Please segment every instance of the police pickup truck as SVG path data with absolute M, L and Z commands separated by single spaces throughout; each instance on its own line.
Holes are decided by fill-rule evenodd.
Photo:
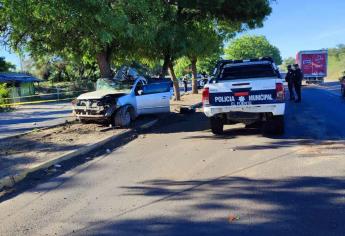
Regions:
M 214 78 L 206 85 L 202 94 L 203 107 L 205 115 L 210 118 L 211 127 L 213 134 L 222 134 L 224 125 L 229 124 L 243 123 L 248 127 L 261 127 L 263 132 L 267 134 L 282 134 L 284 131 L 284 114 L 285 110 L 284 93 L 284 88 L 282 79 L 278 69 L 271 58 L 259 58 L 261 59 L 239 60 L 223 60 L 218 62 L 214 72 Z

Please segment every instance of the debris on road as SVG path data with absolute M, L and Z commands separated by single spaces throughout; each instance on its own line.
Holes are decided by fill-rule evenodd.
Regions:
M 184 114 L 188 114 L 193 113 L 197 110 L 192 106 L 201 102 L 201 93 L 197 94 L 186 94 L 181 97 L 181 101 L 171 101 L 171 111 L 174 112 Z

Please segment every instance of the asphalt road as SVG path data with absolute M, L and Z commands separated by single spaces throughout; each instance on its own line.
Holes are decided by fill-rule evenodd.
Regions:
M 15 110 L 11 112 L 0 113 L 0 139 L 28 132 L 36 128 L 40 128 L 52 126 L 64 123 L 67 120 L 72 119 L 72 109 L 70 103 L 47 103 L 43 104 L 25 105 L 19 107 Z
M 308 88 L 303 91 L 304 96 L 302 104 L 288 103 L 286 116 L 287 132 L 283 137 L 263 137 L 258 130 L 243 129 L 239 126 L 229 126 L 225 135 L 220 137 L 213 136 L 209 130 L 208 121 L 201 112 L 190 115 L 172 115 L 164 119 L 156 127 L 109 154 L 103 155 L 57 176 L 46 180 L 42 183 L 21 193 L 9 197 L 0 203 L 0 235 L 261 235 L 345 235 L 345 169 L 344 146 L 345 131 L 343 123 L 345 115 L 345 100 L 321 88 Z

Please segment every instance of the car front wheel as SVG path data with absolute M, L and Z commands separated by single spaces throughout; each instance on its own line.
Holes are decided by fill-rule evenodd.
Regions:
M 130 110 L 128 106 L 123 106 L 125 107 L 121 107 L 116 113 L 114 117 L 114 125 L 118 127 L 129 127 L 129 126 L 131 123 L 131 117 Z

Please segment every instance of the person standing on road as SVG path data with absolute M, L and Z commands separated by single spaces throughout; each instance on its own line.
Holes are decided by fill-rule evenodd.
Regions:
M 187 76 L 184 76 L 183 80 L 184 86 L 184 92 L 187 92 L 188 90 L 188 80 Z
M 301 91 L 303 76 L 303 74 L 298 64 L 295 64 L 294 66 L 293 79 L 295 91 L 296 91 L 297 97 L 296 103 L 300 103 L 301 101 Z
M 289 93 L 290 97 L 290 101 L 294 101 L 295 99 L 294 90 L 293 92 L 294 88 L 294 83 L 293 79 L 294 73 L 292 69 L 292 66 L 290 65 L 288 65 L 287 68 L 288 71 L 286 75 L 285 79 L 288 84 Z

